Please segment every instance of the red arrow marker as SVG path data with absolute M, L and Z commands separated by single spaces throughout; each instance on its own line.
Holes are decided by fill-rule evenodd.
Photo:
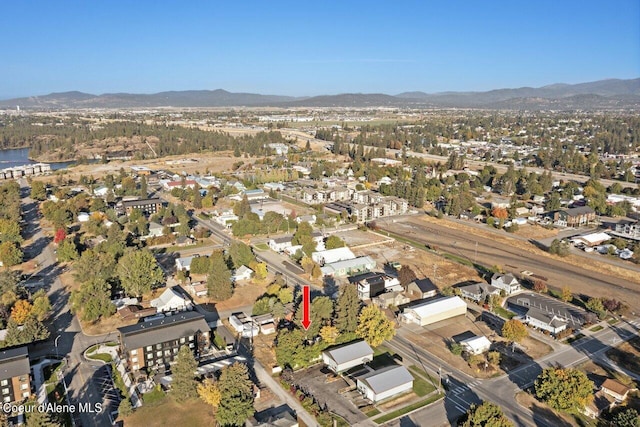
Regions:
M 303 308 L 303 319 L 301 323 L 304 329 L 307 331 L 311 323 L 310 316 L 310 291 L 309 286 L 303 286 L 303 298 L 302 302 Z

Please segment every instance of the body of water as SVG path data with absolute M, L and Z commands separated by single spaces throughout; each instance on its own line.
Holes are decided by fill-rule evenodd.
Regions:
M 0 149 L 0 169 L 3 169 L 30 164 L 39 163 L 28 159 L 29 148 L 20 148 L 18 149 Z M 49 163 L 52 170 L 64 169 L 76 162 L 71 161 L 69 162 L 65 162 Z M 47 161 L 42 163 L 48 163 Z

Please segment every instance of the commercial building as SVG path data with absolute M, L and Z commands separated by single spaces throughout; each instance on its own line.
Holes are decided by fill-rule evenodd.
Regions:
M 322 359 L 324 364 L 331 370 L 336 373 L 342 372 L 349 369 L 363 364 L 372 361 L 374 353 L 372 348 L 364 341 L 358 341 L 350 343 L 328 349 L 322 352 Z
M 412 390 L 414 378 L 404 366 L 398 365 L 396 366 L 390 366 L 374 371 L 368 373 L 357 378 L 357 388 L 365 398 L 373 402 L 377 402 L 397 395 Z
M 18 402 L 31 397 L 30 368 L 27 346 L 12 348 L 0 351 L 0 393 L 3 403 Z
M 491 345 L 491 341 L 484 336 L 475 336 L 470 338 L 460 341 L 460 344 L 467 353 L 473 355 L 478 355 L 483 353 L 489 350 Z
M 311 256 L 313 261 L 317 263 L 321 266 L 332 263 L 356 258 L 355 254 L 347 247 L 342 247 L 338 248 L 321 251 L 313 252 Z
M 339 261 L 334 263 L 326 264 L 321 268 L 322 273 L 327 276 L 338 277 L 343 277 L 354 274 L 365 272 L 375 268 L 376 262 L 369 256 L 362 256 L 364 257 L 359 257 L 349 260 Z
M 167 369 L 174 360 L 180 347 L 188 345 L 197 358 L 210 346 L 210 329 L 203 315 L 194 311 L 190 311 L 170 316 L 163 316 L 155 320 L 124 327 L 118 329 L 120 338 L 120 351 L 122 358 L 126 360 L 130 370 L 134 372 L 146 367 L 161 370 Z
M 421 326 L 424 326 L 454 317 L 466 314 L 467 306 L 465 302 L 457 296 L 440 298 L 428 301 L 409 307 L 405 308 L 403 312 L 400 316 L 400 320 L 407 323 L 415 323 Z

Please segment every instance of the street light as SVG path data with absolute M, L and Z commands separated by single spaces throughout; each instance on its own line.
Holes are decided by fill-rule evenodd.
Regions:
M 55 339 L 54 341 L 54 345 L 56 350 L 56 360 L 58 357 L 58 340 L 61 336 L 62 335 L 58 335 Z

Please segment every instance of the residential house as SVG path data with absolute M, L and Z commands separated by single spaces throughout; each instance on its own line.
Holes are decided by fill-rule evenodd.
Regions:
M 484 336 L 476 336 L 460 341 L 460 344 L 467 353 L 471 355 L 478 355 L 486 352 L 490 349 L 491 341 Z
M 582 412 L 589 417 L 594 419 L 599 417 L 605 411 L 611 410 L 615 405 L 615 400 L 610 396 L 606 394 L 601 390 L 596 392 L 593 396 L 593 400 L 585 406 Z
M 156 308 L 159 313 L 163 312 L 182 311 L 191 310 L 193 307 L 192 303 L 189 298 L 183 295 L 174 288 L 168 288 L 156 299 L 151 300 L 150 305 Z
M 298 427 L 299 425 L 297 418 L 293 416 L 290 408 L 286 405 L 282 405 L 281 407 L 275 408 L 270 408 L 259 413 L 255 413 L 253 417 L 247 420 L 246 427 Z
M 196 187 L 197 183 L 195 180 L 190 179 L 186 180 L 164 181 L 163 186 L 166 191 L 170 191 L 174 189 L 192 189 Z
M 137 305 L 127 305 L 117 309 L 117 313 L 125 320 L 134 319 L 139 319 L 151 316 L 157 314 L 157 310 L 155 307 L 143 308 L 142 306 L 135 304 Z
M 467 306 L 465 302 L 457 296 L 445 297 L 422 302 L 404 309 L 403 313 L 399 316 L 399 320 L 406 323 L 415 323 L 421 326 L 424 326 L 454 317 L 466 314 Z
M 381 308 L 396 307 L 409 303 L 410 299 L 401 292 L 395 291 L 391 291 L 380 294 L 376 297 L 372 298 L 372 302 Z
M 163 207 L 164 201 L 159 198 L 153 198 L 149 199 L 143 199 L 122 201 L 122 205 L 127 215 L 130 215 L 133 210 L 136 209 L 140 210 L 145 216 L 149 216 L 158 212 Z
M 182 247 L 194 244 L 194 240 L 190 237 L 186 236 L 179 236 L 175 241 L 175 245 L 181 247 Z
M 257 336 L 260 332 L 260 326 L 254 322 L 251 316 L 247 315 L 244 313 L 233 313 L 229 318 L 229 323 L 240 336 L 245 338 L 249 338 L 253 336 Z
M 415 298 L 422 299 L 428 298 L 436 296 L 438 289 L 434 283 L 428 278 L 424 278 L 422 279 L 417 279 L 407 285 L 407 293 Z
M 510 295 L 521 290 L 521 286 L 518 280 L 511 274 L 507 274 L 495 273 L 491 279 L 491 284 L 492 286 L 501 290 L 504 290 L 507 295 Z
M 403 365 L 395 365 L 372 371 L 356 378 L 357 390 L 361 392 L 364 397 L 374 403 L 412 390 L 414 378 L 408 370 Z
M 253 270 L 246 266 L 242 265 L 233 272 L 232 278 L 231 276 L 232 281 L 246 280 L 250 279 L 253 273 Z
M 322 266 L 328 263 L 332 263 L 357 258 L 353 253 L 347 246 L 343 247 L 321 251 L 313 252 L 311 256 L 312 260 Z
M 633 391 L 634 389 L 623 384 L 613 379 L 607 378 L 603 383 L 600 388 L 602 392 L 612 397 L 619 403 L 623 402 L 627 399 L 629 392 Z
M 160 224 L 156 222 L 150 222 L 149 225 L 149 232 L 148 236 L 151 237 L 159 237 L 163 235 L 164 233 L 164 227 Z
M 357 290 L 359 298 L 365 300 L 375 297 L 389 290 L 395 286 L 399 286 L 400 282 L 397 278 L 389 276 L 383 273 L 373 272 L 364 273 L 349 277 L 349 282 L 357 286 Z
M 281 183 L 264 183 L 263 187 L 265 191 L 284 191 L 285 189 L 285 185 Z
M 232 212 L 230 211 L 228 212 L 224 212 L 221 214 L 213 217 L 213 220 L 217 223 L 223 226 L 228 228 L 231 227 L 232 223 L 238 221 L 239 217 Z
M 376 262 L 369 256 L 362 256 L 364 257 L 359 257 L 349 260 L 339 261 L 334 263 L 326 264 L 321 268 L 323 275 L 334 277 L 344 277 L 350 275 L 369 271 L 376 267 Z
M 357 341 L 326 349 L 322 354 L 323 363 L 333 372 L 338 373 L 345 371 L 349 369 L 372 361 L 374 353 L 372 348 L 364 341 Z
M 551 314 L 531 306 L 524 315 L 524 322 L 528 324 L 529 326 L 546 331 L 554 335 L 556 335 L 567 328 L 567 322 L 555 314 Z
M 94 196 L 99 197 L 106 197 L 106 196 L 109 192 L 109 188 L 105 186 L 101 186 L 94 188 L 93 193 Z
M 197 257 L 198 256 L 187 256 L 189 257 L 184 257 L 176 259 L 175 262 L 177 271 L 190 271 L 190 266 L 193 259 Z
M 272 238 L 269 240 L 268 245 L 273 251 L 281 253 L 287 248 L 293 246 L 292 243 L 293 236 L 283 236 L 285 237 Z
M 189 292 L 190 293 L 195 296 L 202 297 L 207 296 L 208 292 L 208 289 L 206 283 L 200 282 L 193 282 L 188 285 L 187 288 Z
M 150 321 L 138 323 L 134 325 L 118 328 L 120 340 L 120 353 L 131 371 L 135 372 L 143 368 L 165 370 L 173 363 L 180 347 L 186 345 L 194 352 L 197 358 L 210 347 L 210 329 L 203 315 L 193 311 L 189 311 L 165 317 Z
M 9 348 L 0 351 L 0 394 L 3 403 L 20 402 L 31 397 L 30 366 L 28 351 L 27 345 L 19 347 Z
M 478 303 L 484 302 L 489 295 L 495 294 L 500 295 L 500 289 L 486 283 L 471 283 L 455 288 L 460 291 L 462 297 L 472 300 Z

